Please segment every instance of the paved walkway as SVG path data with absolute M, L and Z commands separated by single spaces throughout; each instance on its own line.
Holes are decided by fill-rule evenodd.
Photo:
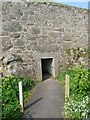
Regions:
M 62 107 L 64 103 L 64 91 L 62 87 L 58 81 L 57 80 L 53 80 L 50 79 L 46 80 L 45 81 L 38 84 L 33 92 L 32 96 L 30 100 L 28 100 L 27 105 L 25 109 L 25 112 L 23 116 L 25 118 L 63 118 L 62 111 Z

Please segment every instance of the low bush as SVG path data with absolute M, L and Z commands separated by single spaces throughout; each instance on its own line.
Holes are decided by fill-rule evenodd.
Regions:
M 16 118 L 14 119 L 18 119 L 21 115 L 22 113 L 20 112 L 19 97 L 19 93 L 18 82 L 21 81 L 22 81 L 23 86 L 23 90 L 24 100 L 25 100 L 27 96 L 29 91 L 32 90 L 33 86 L 34 88 L 35 83 L 29 78 L 20 77 L 10 76 L 12 77 L 5 78 L 1 78 L 2 84 L 2 118 L 4 119 L 8 119 L 10 120 Z
M 90 107 L 89 102 L 90 104 L 90 98 L 89 100 L 90 96 L 90 70 L 87 70 L 81 67 L 74 67 L 70 69 L 69 69 L 66 71 L 61 73 L 58 77 L 59 81 L 60 79 L 62 83 L 65 84 L 65 76 L 67 73 L 70 77 L 70 94 L 69 99 L 68 97 L 65 101 L 65 107 L 64 105 L 65 111 L 65 117 L 74 118 L 88 118 L 89 116 Z

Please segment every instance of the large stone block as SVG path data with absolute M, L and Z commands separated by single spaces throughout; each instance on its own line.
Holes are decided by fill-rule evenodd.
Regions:
M 41 46 L 37 45 L 36 47 L 36 51 L 39 52 L 45 52 L 46 46 L 44 45 Z
M 52 31 L 51 33 L 50 31 L 50 36 L 55 39 L 55 38 L 59 37 L 59 33 L 60 35 L 59 31 Z
M 27 47 L 28 50 L 31 50 L 32 49 L 32 45 L 30 43 Z
M 31 35 L 29 32 L 27 35 L 26 33 L 26 40 L 28 40 L 35 41 L 36 39 L 36 37 Z
M 4 49 L 2 49 L 4 52 L 8 50 L 13 46 L 9 37 L 2 37 L 2 48 Z
M 29 31 L 33 34 L 40 34 L 41 31 L 39 27 L 35 26 L 36 27 L 31 27 Z
M 24 11 L 24 15 L 28 16 L 33 15 L 34 15 L 34 11 L 31 9 L 26 10 Z
M 40 39 L 38 42 L 38 45 L 44 45 L 45 44 L 45 40 L 44 39 Z
M 72 41 L 72 36 L 68 34 L 66 34 L 63 36 L 63 40 L 66 41 Z
M 21 9 L 20 10 L 19 6 L 13 6 L 9 9 L 9 13 L 8 13 L 11 19 L 12 18 L 21 17 L 23 13 Z
M 53 52 L 58 51 L 58 46 L 53 44 L 49 45 L 44 45 L 38 46 L 40 45 L 36 46 L 36 50 L 38 51 L 45 52 Z
M 49 45 L 48 45 L 46 49 L 47 52 L 53 52 L 58 51 L 58 46 L 53 44 Z
M 35 20 L 31 18 L 29 19 L 28 17 L 27 24 L 28 25 L 34 25 L 35 24 Z
M 15 32 L 22 31 L 22 27 L 18 21 L 5 21 L 7 22 L 3 22 L 2 29 L 9 32 Z
M 21 34 L 19 33 L 12 33 L 10 34 L 11 38 L 19 38 Z
M 26 43 L 21 39 L 17 39 L 14 43 L 15 46 L 20 46 L 21 47 Z

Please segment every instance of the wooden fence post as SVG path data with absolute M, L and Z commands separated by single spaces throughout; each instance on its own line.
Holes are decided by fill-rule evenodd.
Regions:
M 22 81 L 20 81 L 19 84 L 19 98 L 21 110 L 21 112 L 24 112 L 23 101 L 23 92 L 22 85 Z
M 65 76 L 65 98 L 69 97 L 70 85 L 69 87 L 70 79 L 70 78 L 68 74 Z

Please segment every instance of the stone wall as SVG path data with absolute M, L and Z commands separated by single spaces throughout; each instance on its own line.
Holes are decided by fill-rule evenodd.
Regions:
M 0 39 L 2 39 L 2 57 L 0 56 L 1 60 L 7 63 L 10 70 L 11 70 L 12 74 L 19 75 L 29 76 L 34 79 L 39 79 L 39 74 L 37 75 L 39 68 L 37 70 L 38 62 L 42 57 L 43 56 L 47 57 L 51 56 L 57 60 L 56 67 L 57 65 L 56 75 L 63 69 L 65 69 L 65 65 L 68 60 L 66 50 L 70 49 L 71 48 L 78 48 L 76 47 L 87 48 L 88 46 L 88 11 L 84 9 L 81 9 L 73 7 L 65 6 L 57 4 L 47 3 L 30 3 L 32 2 L 26 3 L 22 2 L 18 3 L 9 3 L 3 2 L 2 5 L 2 34 L 0 34 Z

